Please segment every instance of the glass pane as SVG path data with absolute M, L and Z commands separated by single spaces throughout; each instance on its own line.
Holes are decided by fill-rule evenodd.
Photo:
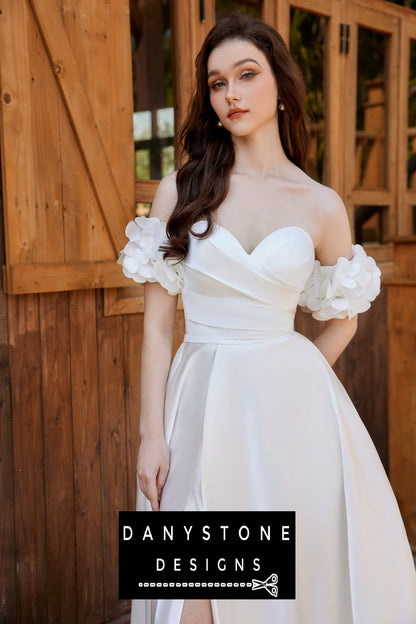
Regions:
M 416 188 L 416 40 L 410 40 L 410 62 L 409 73 L 408 96 L 408 133 L 407 156 L 407 172 L 408 188 Z
M 355 243 L 361 244 L 367 242 L 374 242 L 383 243 L 383 220 L 387 214 L 388 208 L 384 206 L 355 206 L 355 220 L 354 224 L 355 234 Z
M 385 187 L 387 183 L 386 176 L 386 124 L 385 103 L 386 99 L 385 70 L 387 35 L 364 28 L 359 26 L 358 33 L 357 97 L 356 137 L 355 186 L 368 188 Z
M 229 13 L 234 10 L 238 10 L 249 14 L 255 17 L 261 18 L 262 12 L 262 0 L 247 0 L 243 2 L 235 0 L 217 0 L 215 3 L 216 17 L 216 21 L 219 21 Z
M 169 0 L 155 0 L 151 2 L 130 3 L 133 70 L 134 117 L 133 121 L 136 156 L 136 177 L 143 179 L 159 179 L 164 175 L 174 170 L 174 111 L 172 73 L 172 45 Z M 166 158 L 165 148 L 170 148 L 170 157 Z
M 290 38 L 290 50 L 293 57 L 301 69 L 305 78 L 307 90 L 306 101 L 306 111 L 309 118 L 309 127 L 311 138 L 311 143 L 307 160 L 307 171 L 312 177 L 321 182 L 323 179 L 325 118 L 324 117 L 324 63 L 326 18 L 297 9 L 291 9 Z

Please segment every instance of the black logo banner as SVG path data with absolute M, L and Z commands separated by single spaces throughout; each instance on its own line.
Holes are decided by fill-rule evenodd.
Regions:
M 289 511 L 220 511 L 166 512 L 119 512 L 119 599 L 184 599 L 189 598 L 212 599 L 230 598 L 237 599 L 295 599 L 295 511 Z

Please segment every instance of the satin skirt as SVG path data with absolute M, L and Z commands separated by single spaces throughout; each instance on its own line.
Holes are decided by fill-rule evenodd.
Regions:
M 373 442 L 345 390 L 324 357 L 311 341 L 294 331 L 271 337 L 265 342 L 231 340 L 227 343 L 201 343 L 188 336 L 178 350 L 170 368 L 165 400 L 165 432 L 171 453 L 169 473 L 162 494 L 160 510 L 296 510 L 296 600 L 212 600 L 213 624 L 416 624 L 416 575 L 410 548 L 397 502 Z M 184 601 L 179 600 L 133 601 L 131 624 L 179 624 Z M 138 490 L 138 509 L 150 511 L 150 505 Z

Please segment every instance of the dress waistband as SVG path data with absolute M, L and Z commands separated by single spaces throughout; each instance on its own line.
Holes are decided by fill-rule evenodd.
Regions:
M 188 328 L 183 340 L 185 342 L 209 343 L 226 344 L 248 344 L 278 342 L 290 337 L 295 333 L 293 329 L 289 330 L 278 329 L 268 330 L 239 329 L 231 328 L 224 328 L 204 326 L 199 330 L 194 327 Z

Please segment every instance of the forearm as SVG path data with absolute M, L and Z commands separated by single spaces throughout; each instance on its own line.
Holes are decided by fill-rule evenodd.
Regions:
M 140 432 L 141 438 L 148 437 L 156 437 L 164 435 L 163 421 L 165 390 L 172 355 L 173 331 L 161 331 L 157 326 L 149 325 L 144 330 L 141 360 L 141 391 L 140 414 Z
M 350 320 L 346 319 L 334 319 L 327 322 L 324 329 L 314 341 L 315 346 L 320 350 L 330 365 L 332 366 L 344 350 L 351 340 L 355 333 L 357 328 L 357 315 Z

